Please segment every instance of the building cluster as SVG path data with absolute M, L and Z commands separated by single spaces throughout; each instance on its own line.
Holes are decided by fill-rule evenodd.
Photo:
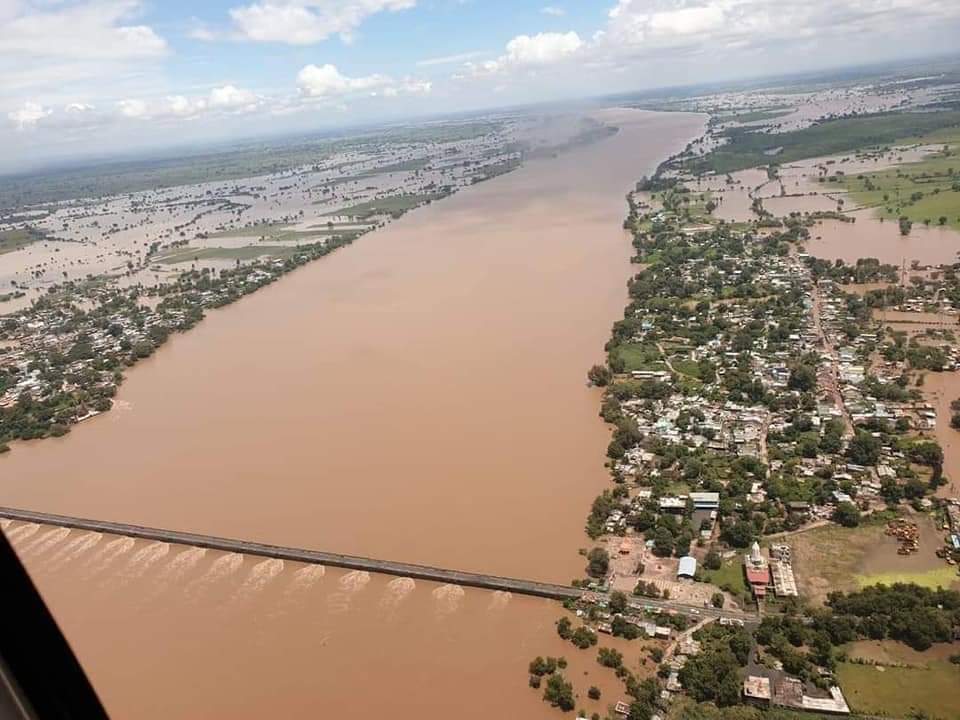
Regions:
M 773 679 L 762 675 L 748 675 L 743 682 L 743 696 L 746 701 L 761 707 L 778 707 L 834 715 L 848 715 L 850 710 L 840 688 L 836 686 L 831 686 L 826 696 L 808 694 L 807 689 L 801 680 L 778 673 Z
M 744 575 L 753 595 L 758 602 L 767 597 L 768 591 L 772 590 L 776 597 L 796 597 L 798 593 L 792 567 L 792 553 L 789 545 L 771 545 L 769 559 L 764 556 L 758 542 L 754 542 L 749 552 L 743 556 Z

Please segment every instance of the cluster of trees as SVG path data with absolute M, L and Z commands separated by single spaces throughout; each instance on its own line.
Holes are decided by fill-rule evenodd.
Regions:
M 591 577 L 598 578 L 604 578 L 608 572 L 610 559 L 609 554 L 604 548 L 596 547 L 590 550 L 587 555 L 588 563 L 586 570 Z
M 622 653 L 615 649 L 603 647 L 599 648 L 597 660 L 600 665 L 614 669 L 620 667 L 623 663 L 623 657 Z
M 567 668 L 567 662 L 564 658 L 542 657 L 538 655 L 530 663 L 528 669 L 530 673 L 530 688 L 539 689 L 545 676 L 548 679 L 543 691 L 543 700 L 566 712 L 573 710 L 574 704 L 573 685 L 559 671 Z
M 834 261 L 813 257 L 809 257 L 807 263 L 815 280 L 829 279 L 842 284 L 857 284 L 879 282 L 897 282 L 899 278 L 899 268 L 895 265 L 882 263 L 876 258 L 859 258 L 854 265 L 848 265 L 841 258 Z
M 861 518 L 861 513 L 858 507 L 854 504 L 850 502 L 840 502 L 834 511 L 832 519 L 836 522 L 845 527 L 856 527 L 860 524 Z
M 655 583 L 642 580 L 638 580 L 633 592 L 634 595 L 642 597 L 655 598 L 659 598 L 663 597 L 662 593 Z M 664 590 L 664 594 L 665 592 L 668 600 L 669 598 L 669 590 Z
M 881 441 L 868 432 L 858 430 L 848 444 L 846 452 L 847 458 L 853 463 L 865 466 L 875 465 L 879 459 L 881 450 Z
M 764 617 L 756 633 L 756 642 L 781 662 L 785 671 L 799 678 L 821 684 L 829 684 L 828 680 L 822 679 L 817 667 L 830 671 L 834 669 L 835 663 L 832 652 L 832 642 L 830 634 L 823 630 L 812 627 L 796 616 L 769 615 Z
M 567 640 L 580 649 L 586 649 L 597 644 L 597 636 L 595 632 L 585 625 L 581 625 L 574 629 L 572 622 L 568 617 L 564 616 L 557 621 L 556 625 L 557 633 L 562 639 Z
M 833 592 L 828 595 L 827 604 L 832 611 L 831 617 L 821 620 L 826 630 L 831 631 L 834 644 L 858 637 L 877 639 L 889 638 L 903 642 L 916 650 L 926 650 L 935 642 L 950 642 L 960 627 L 960 592 L 940 589 L 933 590 L 913 584 L 898 583 L 888 586 L 883 585 L 871 586 L 852 593 Z
M 748 663 L 751 646 L 749 634 L 743 629 L 712 624 L 695 633 L 694 637 L 702 643 L 701 652 L 688 660 L 679 673 L 679 679 L 688 694 L 699 702 L 710 701 L 721 707 L 735 705 L 740 702 L 741 692 L 740 670 Z

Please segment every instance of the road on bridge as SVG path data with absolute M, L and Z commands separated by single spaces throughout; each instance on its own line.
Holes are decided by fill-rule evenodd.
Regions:
M 561 600 L 579 600 L 590 594 L 579 588 L 535 581 L 484 574 L 300 548 L 281 546 L 228 538 L 107 521 L 87 519 L 19 509 L 0 507 L 0 518 L 150 540 L 311 564 L 330 566 L 490 590 L 498 590 L 525 595 Z M 755 621 L 755 615 L 741 611 L 694 606 L 665 600 L 644 599 L 631 602 L 634 608 L 657 608 L 663 611 L 684 613 L 707 618 L 729 618 L 748 622 Z M 593 594 L 600 601 L 606 600 L 606 594 Z

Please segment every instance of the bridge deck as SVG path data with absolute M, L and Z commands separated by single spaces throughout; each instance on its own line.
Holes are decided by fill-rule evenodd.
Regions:
M 436 582 L 501 591 L 560 600 L 581 598 L 583 591 L 573 587 L 528 580 L 454 570 L 415 564 L 277 545 L 107 521 L 87 519 L 19 509 L 0 507 L 0 518 L 97 532 L 263 557 L 358 570 Z M 712 608 L 696 608 L 675 602 L 644 599 L 633 603 L 638 606 L 650 606 L 713 617 L 726 617 L 749 619 L 750 615 L 739 611 L 719 610 Z

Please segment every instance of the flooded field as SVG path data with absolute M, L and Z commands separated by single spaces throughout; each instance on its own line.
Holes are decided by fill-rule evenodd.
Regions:
M 950 405 L 960 398 L 960 373 L 930 373 L 926 374 L 923 388 L 924 396 L 935 408 L 937 415 L 936 439 L 942 448 L 944 455 L 944 474 L 950 481 L 938 489 L 937 495 L 941 497 L 960 497 L 960 432 L 949 425 L 954 412 Z
M 883 263 L 900 265 L 905 261 L 908 267 L 915 259 L 922 265 L 950 264 L 956 262 L 960 246 L 960 233 L 948 228 L 914 224 L 908 237 L 901 235 L 897 222 L 881 222 L 872 216 L 873 209 L 863 209 L 848 214 L 857 220 L 853 223 L 836 220 L 825 220 L 810 229 L 811 238 L 806 245 L 806 249 L 810 254 L 831 260 L 839 258 L 848 263 L 855 263 L 857 259 L 865 257 L 877 258 Z
M 608 482 L 602 465 L 608 434 L 597 414 L 598 394 L 585 386 L 585 369 L 600 358 L 610 325 L 622 313 L 631 247 L 621 227 L 626 189 L 703 130 L 704 116 L 617 111 L 606 116 L 622 130 L 607 140 L 539 161 L 416 212 L 210 317 L 192 332 L 176 337 L 131 371 L 112 413 L 81 423 L 66 438 L 17 445 L 0 463 L 0 503 L 40 510 L 563 582 L 582 573 L 583 523 L 590 500 Z M 338 717 L 367 717 L 374 712 L 405 718 L 445 709 L 464 717 L 552 717 L 554 713 L 526 683 L 526 664 L 535 654 L 576 654 L 575 647 L 559 644 L 550 626 L 560 612 L 556 604 L 448 588 L 392 586 L 390 578 L 311 577 L 301 602 L 278 612 L 293 572 L 249 559 L 201 557 L 104 538 L 88 549 L 93 569 L 44 573 L 44 560 L 73 539 L 51 540 L 51 548 L 26 560 L 116 718 L 312 716 L 335 710 Z M 382 601 L 404 593 L 395 621 L 384 620 Z M 588 683 L 569 673 L 584 700 Z

